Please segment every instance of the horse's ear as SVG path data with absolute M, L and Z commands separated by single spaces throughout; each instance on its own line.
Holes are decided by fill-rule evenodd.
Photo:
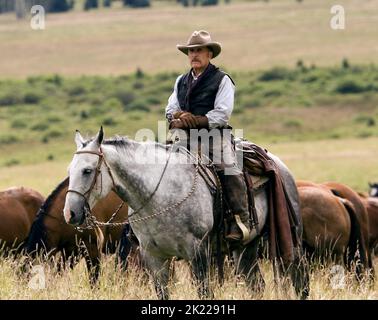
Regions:
M 83 148 L 81 147 L 84 145 L 84 141 L 85 142 L 80 133 L 79 130 L 76 130 L 75 137 L 75 142 L 77 146 L 77 149 Z
M 103 140 L 104 134 L 102 125 L 101 127 L 95 139 L 95 140 L 98 145 L 99 146 L 100 146 Z

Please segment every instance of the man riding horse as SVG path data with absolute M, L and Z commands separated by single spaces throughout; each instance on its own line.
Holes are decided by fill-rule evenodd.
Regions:
M 188 56 L 191 67 L 189 72 L 179 76 L 176 80 L 173 92 L 169 98 L 166 110 L 166 117 L 169 123 L 169 130 L 182 129 L 192 137 L 194 132 L 200 130 L 206 130 L 211 133 L 212 141 L 201 141 L 201 148 L 207 148 L 209 155 L 221 179 L 226 200 L 235 219 L 231 225 L 230 232 L 226 237 L 229 241 L 245 241 L 250 231 L 250 226 L 248 206 L 247 189 L 242 170 L 238 166 L 231 135 L 224 132 L 232 129 L 228 124 L 233 109 L 235 88 L 234 83 L 230 76 L 212 64 L 210 60 L 218 56 L 221 51 L 220 43 L 212 41 L 210 35 L 207 31 L 202 30 L 193 32 L 186 45 L 177 45 L 178 49 Z

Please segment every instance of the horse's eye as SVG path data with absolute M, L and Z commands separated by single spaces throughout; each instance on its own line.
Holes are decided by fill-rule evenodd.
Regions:
M 83 170 L 83 175 L 88 175 L 92 173 L 92 169 L 87 169 L 89 168 Z

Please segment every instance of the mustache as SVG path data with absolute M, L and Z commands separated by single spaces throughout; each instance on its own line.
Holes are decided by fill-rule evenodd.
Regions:
M 194 59 L 190 62 L 201 62 L 199 60 L 195 59 Z

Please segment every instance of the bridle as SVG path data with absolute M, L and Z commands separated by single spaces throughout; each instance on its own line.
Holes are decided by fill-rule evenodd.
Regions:
M 92 213 L 88 202 L 87 195 L 91 193 L 96 184 L 98 177 L 101 172 L 101 165 L 104 163 L 112 180 L 113 190 L 116 190 L 116 186 L 113 175 L 100 146 L 99 152 L 93 151 L 80 150 L 74 153 L 77 154 L 93 154 L 98 156 L 99 158 L 93 180 L 88 190 L 83 193 L 73 189 L 69 189 L 66 191 L 66 195 L 71 192 L 79 195 L 85 199 L 85 213 L 84 222 L 86 222 L 86 226 L 82 227 L 75 227 L 78 231 L 82 231 L 85 229 L 92 229 L 101 226 L 123 226 L 131 222 L 135 223 L 144 221 L 166 213 L 176 208 L 193 195 L 194 192 L 197 186 L 200 163 L 200 159 L 197 159 L 193 186 L 185 197 L 174 204 L 156 213 L 154 213 L 148 216 L 130 220 L 128 219 L 123 222 L 111 222 L 123 206 L 124 200 L 120 205 L 107 222 L 103 222 L 97 221 L 96 217 Z M 168 166 L 173 149 L 173 145 L 172 145 L 164 168 L 162 172 L 159 180 L 154 190 L 147 199 L 143 205 L 132 213 L 132 215 L 138 214 L 150 201 L 158 189 Z M 102 191 L 102 181 L 101 183 L 101 193 Z
M 103 153 L 101 148 L 100 146 L 99 152 L 87 150 L 88 151 L 81 150 L 74 153 L 77 154 L 90 154 L 97 155 L 99 158 L 96 166 L 95 173 L 94 177 L 91 184 L 89 188 L 86 192 L 82 193 L 76 190 L 70 189 L 66 190 L 66 194 L 70 192 L 75 193 L 79 195 L 84 198 L 87 204 L 88 204 L 87 194 L 90 194 L 95 186 L 97 182 L 97 179 L 101 172 L 101 167 L 102 163 L 104 163 L 112 180 L 113 188 L 115 188 L 115 185 L 114 178 L 109 166 L 106 161 Z M 102 188 L 102 181 L 101 183 L 101 190 Z
M 94 188 L 101 173 L 101 166 L 103 162 L 107 169 L 113 185 L 113 189 L 117 188 L 116 187 L 114 177 L 109 166 L 104 157 L 101 147 L 100 146 L 99 152 L 87 150 L 80 150 L 74 153 L 77 154 L 91 154 L 99 156 L 96 167 L 94 176 L 90 186 L 88 190 L 83 193 L 73 189 L 69 189 L 66 191 L 66 195 L 69 193 L 73 193 L 77 194 L 83 198 L 85 202 L 85 216 L 84 220 L 88 226 L 82 227 L 76 227 L 77 230 L 81 231 L 84 229 L 90 229 L 99 224 L 100 223 L 96 220 L 91 211 L 88 200 L 88 196 Z M 114 218 L 116 214 L 120 211 L 125 201 L 122 202 L 116 211 L 112 215 L 106 224 L 108 225 Z M 101 194 L 102 192 L 102 174 L 101 176 Z

